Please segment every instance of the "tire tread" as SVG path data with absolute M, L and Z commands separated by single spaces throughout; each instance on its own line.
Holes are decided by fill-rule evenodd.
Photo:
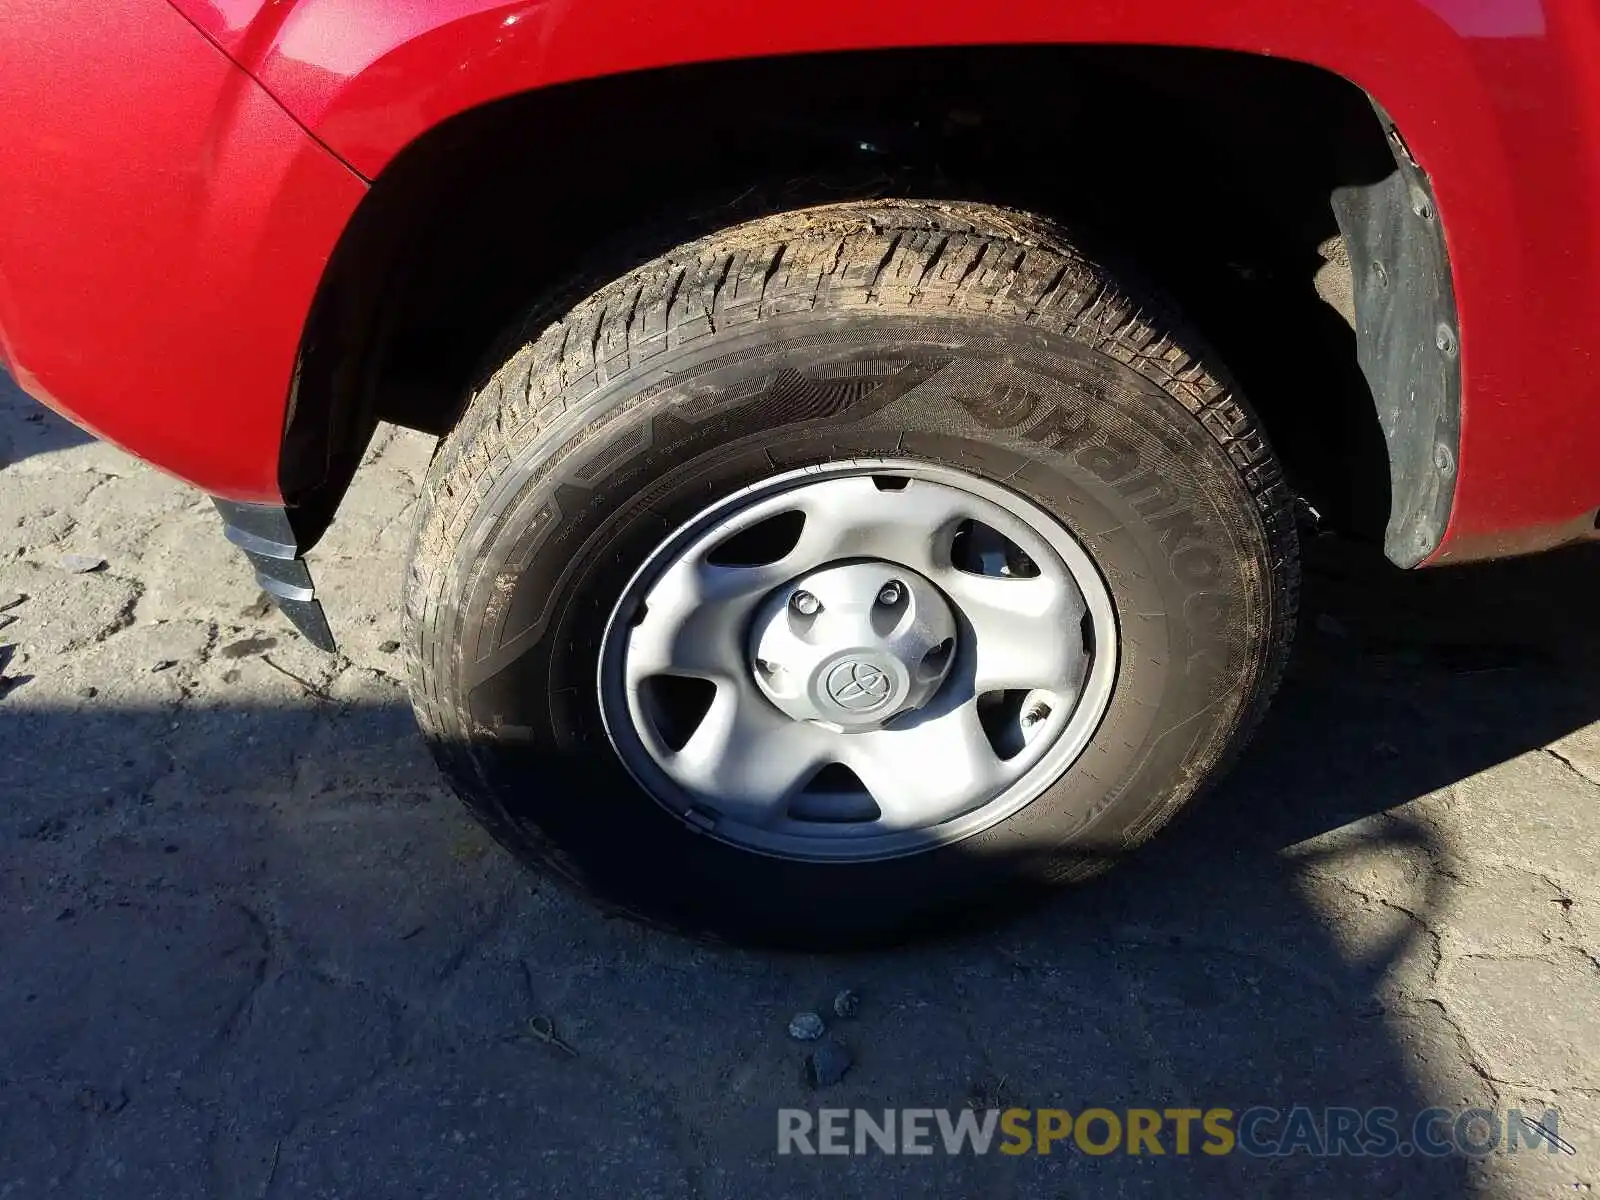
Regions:
M 728 326 L 780 313 L 824 308 L 987 312 L 1068 336 L 1129 366 L 1179 403 L 1227 456 L 1253 499 L 1266 543 L 1270 612 L 1247 702 L 1239 706 L 1232 728 L 1221 731 L 1213 778 L 1233 760 L 1259 722 L 1282 676 L 1296 619 L 1300 579 L 1292 494 L 1255 415 L 1200 338 L 1173 310 L 1121 268 L 1115 274 L 1081 253 L 1057 226 L 1033 216 L 985 204 L 878 201 L 839 204 L 764 217 L 691 242 L 607 285 L 508 351 L 505 363 L 470 399 L 459 422 L 439 446 L 418 510 L 404 605 L 410 691 L 422 730 L 447 755 L 450 730 L 465 728 L 466 717 L 435 686 L 451 674 L 427 656 L 460 651 L 440 628 L 455 552 L 497 470 L 605 383 L 669 349 L 685 346 Z M 1195 790 L 1178 788 L 1128 827 L 1129 847 L 1151 835 Z M 553 846 L 538 850 L 548 866 L 570 877 Z

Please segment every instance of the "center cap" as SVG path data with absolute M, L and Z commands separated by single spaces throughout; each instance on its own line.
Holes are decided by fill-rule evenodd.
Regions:
M 838 706 L 852 712 L 869 712 L 891 701 L 895 690 L 888 674 L 881 668 L 862 658 L 850 658 L 834 666 L 828 673 L 825 684 L 828 695 Z
M 826 566 L 775 591 L 759 609 L 750 634 L 749 652 L 753 676 L 768 699 L 789 716 L 849 730 L 876 728 L 896 715 L 927 704 L 946 676 L 954 657 L 956 622 L 947 602 L 932 582 L 891 562 L 870 560 Z

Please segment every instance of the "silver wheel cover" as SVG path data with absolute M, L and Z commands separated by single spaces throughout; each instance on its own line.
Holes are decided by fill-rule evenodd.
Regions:
M 964 471 L 907 460 L 848 460 L 783 474 L 729 495 L 671 533 L 636 572 L 609 616 L 600 656 L 599 691 L 605 730 L 630 773 L 653 798 L 703 833 L 755 852 L 810 861 L 865 861 L 921 852 L 976 834 L 1014 815 L 1069 770 L 1093 737 L 1109 704 L 1117 672 L 1116 616 L 1108 590 L 1087 553 L 1061 523 L 1018 493 Z M 729 540 L 782 518 L 794 536 L 767 561 L 725 561 Z M 698 698 L 676 731 L 667 730 L 661 694 L 686 679 Z

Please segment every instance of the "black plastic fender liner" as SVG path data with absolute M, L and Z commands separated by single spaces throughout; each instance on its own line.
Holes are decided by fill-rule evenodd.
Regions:
M 320 649 L 331 652 L 337 647 L 320 601 L 316 599 L 310 570 L 303 557 L 286 509 L 280 506 L 237 502 L 213 497 L 213 502 L 223 520 L 225 537 L 242 549 L 254 568 L 257 582 L 300 633 Z
M 1461 381 L 1456 303 L 1444 234 L 1429 179 L 1417 164 L 1387 112 L 1373 104 L 1389 138 L 1397 170 L 1376 183 L 1335 189 L 1331 204 L 1347 245 L 1351 267 L 1359 361 L 1372 393 L 1389 458 L 1391 503 L 1384 541 L 1385 555 L 1399 567 L 1419 566 L 1438 549 L 1448 524 L 1454 495 L 1461 422 Z

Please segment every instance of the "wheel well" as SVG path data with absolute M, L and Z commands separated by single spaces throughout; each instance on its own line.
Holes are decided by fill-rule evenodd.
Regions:
M 1354 280 L 1331 198 L 1364 194 L 1397 174 L 1385 121 L 1357 87 L 1304 64 L 1222 52 L 1162 48 L 998 47 L 833 54 L 698 65 L 562 85 L 489 105 L 446 122 L 414 143 L 374 183 L 330 263 L 303 340 L 282 456 L 281 481 L 303 547 L 315 541 L 330 520 L 377 419 L 444 433 L 529 307 L 550 312 L 687 237 L 770 211 L 875 195 L 994 201 L 1061 219 L 1101 255 L 1124 263 L 1171 294 L 1240 380 L 1284 459 L 1292 482 L 1336 525 L 1363 534 L 1382 535 L 1398 481 L 1379 406 L 1359 356 L 1354 299 L 1362 292 L 1360 263 Z

